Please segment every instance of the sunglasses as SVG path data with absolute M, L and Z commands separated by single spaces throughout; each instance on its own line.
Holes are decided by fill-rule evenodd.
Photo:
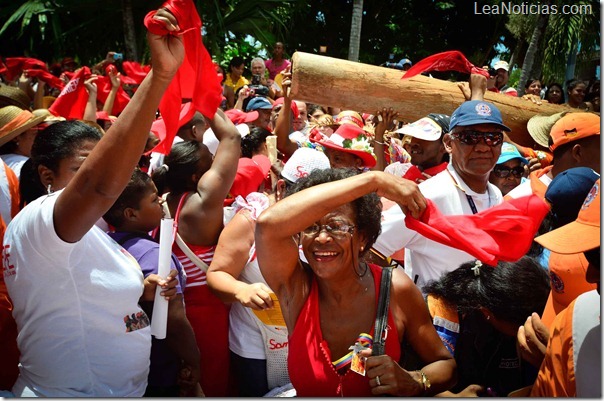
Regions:
M 467 145 L 477 145 L 480 141 L 484 141 L 487 145 L 492 147 L 500 145 L 503 141 L 504 137 L 502 132 L 487 132 L 467 130 L 451 134 L 451 137 L 457 139 L 461 142 Z
M 516 178 L 521 178 L 524 174 L 525 171 L 523 166 L 516 166 L 518 167 L 510 168 L 505 167 L 497 168 L 497 167 L 493 169 L 493 173 L 496 177 L 501 178 L 507 178 L 511 174 Z

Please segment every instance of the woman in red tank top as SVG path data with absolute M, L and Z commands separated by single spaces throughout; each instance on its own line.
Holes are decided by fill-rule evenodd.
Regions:
M 240 133 L 219 108 L 210 125 L 219 142 L 214 159 L 206 146 L 200 142 L 188 141 L 175 144 L 161 167 L 154 171 L 153 178 L 159 193 L 169 192 L 167 199 L 170 215 L 174 217 L 179 235 L 197 257 L 209 265 L 213 257 L 214 249 L 223 228 L 223 203 L 235 178 L 240 152 Z M 187 316 L 194 330 L 200 352 L 201 386 L 207 397 L 231 396 L 229 378 L 228 320 L 229 308 L 209 290 L 206 281 L 206 273 L 189 259 L 175 243 L 173 250 L 185 268 L 187 279 L 184 295 Z
M 399 203 L 407 213 L 417 217 L 425 208 L 426 202 L 414 183 L 382 172 L 357 173 L 351 169 L 315 170 L 295 185 L 290 196 L 270 207 L 258 217 L 256 229 L 256 248 L 260 268 L 268 284 L 277 294 L 290 335 L 288 365 L 290 377 L 298 396 L 366 396 L 384 394 L 400 396 L 433 395 L 449 389 L 455 382 L 455 363 L 436 333 L 421 293 L 401 269 L 393 269 L 385 355 L 371 356 L 370 344 L 373 333 L 380 287 L 381 268 L 363 263 L 362 256 L 370 249 L 380 232 L 381 204 L 377 194 Z M 398 364 L 401 351 L 400 344 L 403 339 L 407 340 L 426 365 L 420 371 L 407 371 Z M 359 357 L 366 357 L 364 376 L 358 373 L 355 350 L 360 350 Z M 303 249 L 308 265 L 299 260 L 299 244 Z

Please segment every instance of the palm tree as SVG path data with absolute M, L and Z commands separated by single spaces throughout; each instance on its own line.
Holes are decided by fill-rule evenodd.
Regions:
M 351 24 L 350 34 L 349 49 L 348 60 L 355 61 L 359 61 L 359 53 L 361 33 L 362 22 L 363 12 L 363 0 L 353 0 L 353 4 Z
M 526 54 L 522 68 L 521 76 L 516 88 L 519 96 L 524 95 L 524 87 L 532 71 L 535 58 L 539 48 L 541 39 L 543 36 L 546 29 L 549 18 L 549 14 L 545 13 L 541 13 L 537 19 L 537 23 L 533 31 Z M 544 4 L 549 7 L 549 1 L 545 1 Z

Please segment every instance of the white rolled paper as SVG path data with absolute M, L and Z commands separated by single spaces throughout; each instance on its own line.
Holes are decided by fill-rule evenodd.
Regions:
M 160 243 L 158 263 L 158 275 L 165 279 L 169 274 L 170 270 L 173 236 L 173 228 L 174 220 L 170 218 L 162 218 L 160 226 Z M 166 336 L 168 310 L 168 302 L 164 297 L 160 295 L 162 288 L 157 285 L 155 297 L 151 325 L 151 334 L 157 339 L 164 339 Z

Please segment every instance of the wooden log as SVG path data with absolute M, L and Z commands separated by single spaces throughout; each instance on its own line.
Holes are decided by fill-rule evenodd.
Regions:
M 371 114 L 384 107 L 393 107 L 405 122 L 412 122 L 431 113 L 441 113 L 449 115 L 465 100 L 456 83 L 419 75 L 402 81 L 403 71 L 301 52 L 295 52 L 292 57 L 292 79 L 291 92 L 294 98 L 298 100 Z M 487 91 L 484 99 L 495 104 L 502 114 L 504 124 L 511 128 L 510 138 L 521 145 L 532 147 L 535 142 L 527 132 L 527 121 L 536 114 L 549 115 L 568 110 L 565 106 L 544 103 L 539 105 L 524 99 Z

